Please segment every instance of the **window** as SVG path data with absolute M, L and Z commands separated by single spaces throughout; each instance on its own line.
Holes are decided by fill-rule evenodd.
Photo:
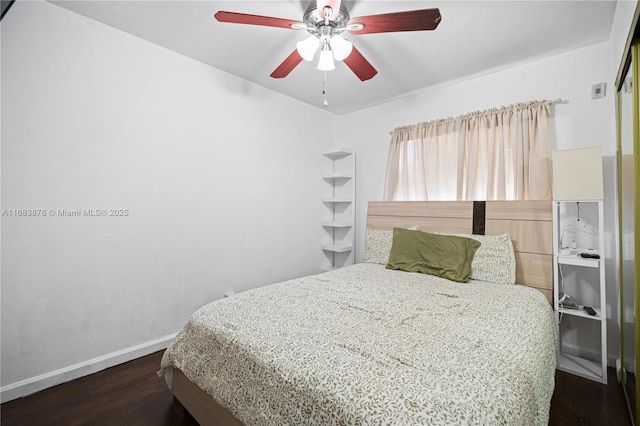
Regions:
M 535 101 L 470 114 L 450 119 L 433 121 L 395 129 L 392 135 L 388 159 L 383 200 L 506 200 L 551 199 L 549 131 L 549 101 Z

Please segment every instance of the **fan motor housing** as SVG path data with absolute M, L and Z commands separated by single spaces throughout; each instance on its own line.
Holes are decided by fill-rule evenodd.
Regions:
M 330 19 L 326 24 L 324 16 L 317 8 L 315 2 L 312 2 L 306 10 L 303 17 L 303 21 L 306 25 L 307 32 L 317 36 L 329 36 L 334 34 L 338 34 L 346 30 L 347 24 L 350 18 L 348 11 L 342 4 L 336 19 Z

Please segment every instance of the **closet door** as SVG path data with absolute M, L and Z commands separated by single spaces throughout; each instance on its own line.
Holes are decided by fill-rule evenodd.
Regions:
M 634 242 L 631 248 L 631 253 L 634 265 L 638 264 L 640 260 L 640 156 L 639 148 L 640 146 L 640 40 L 636 39 L 632 47 L 632 62 L 631 66 L 632 78 L 632 105 L 633 127 L 633 139 L 632 143 L 633 157 L 634 179 L 631 181 L 634 186 Z M 638 310 L 640 307 L 640 276 L 635 268 L 633 272 L 635 295 L 635 317 L 637 317 Z M 640 326 L 635 326 L 635 370 L 637 375 L 639 363 L 638 362 L 638 354 L 640 354 Z M 635 424 L 640 424 L 640 413 L 638 409 L 640 405 L 640 394 L 637 381 L 636 379 L 635 400 Z
M 640 394 L 636 378 L 638 370 L 638 355 L 640 351 L 640 325 L 636 325 L 635 321 L 640 305 L 640 278 L 636 267 L 640 258 L 640 233 L 636 232 L 640 225 L 640 72 L 640 40 L 636 40 L 631 47 L 631 62 L 618 86 L 618 160 L 620 248 L 620 286 L 621 362 L 623 369 L 622 380 L 635 424 L 640 424 L 640 414 L 637 408 L 640 404 Z

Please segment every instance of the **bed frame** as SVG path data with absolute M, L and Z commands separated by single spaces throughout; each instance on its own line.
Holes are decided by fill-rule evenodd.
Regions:
M 426 201 L 386 202 L 369 202 L 367 216 L 367 227 L 372 228 L 389 230 L 394 227 L 408 227 L 417 226 L 424 232 L 435 232 L 495 235 L 509 233 L 513 242 L 516 260 L 516 282 L 535 288 L 542 292 L 551 303 L 553 291 L 552 232 L 552 210 L 551 201 L 488 201 L 484 202 L 462 201 Z M 243 425 L 235 417 L 223 408 L 209 395 L 187 379 L 181 371 L 176 369 L 173 374 L 173 393 L 176 404 L 185 409 L 201 426 L 239 426 Z

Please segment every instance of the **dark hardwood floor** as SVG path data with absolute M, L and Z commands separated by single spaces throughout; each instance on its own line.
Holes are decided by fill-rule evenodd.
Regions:
M 617 381 L 615 369 L 609 367 L 608 376 L 608 384 L 604 385 L 563 372 L 556 371 L 556 384 L 551 404 L 549 425 L 553 426 L 572 425 L 594 425 L 629 426 L 631 422 L 622 387 Z
M 190 425 L 196 424 L 189 416 L 183 417 L 182 411 L 174 405 L 172 395 L 165 384 L 164 379 L 157 376 L 162 352 L 158 352 L 133 361 L 37 393 L 30 396 L 5 403 L 0 406 L 1 426 L 28 425 L 147 425 L 151 426 Z M 551 425 L 608 425 L 625 426 L 631 424 L 626 406 L 622 387 L 617 383 L 614 369 L 609 370 L 609 385 L 603 385 L 561 372 L 556 372 L 556 386 L 551 406 Z
M 23 398 L 7 402 L 0 406 L 0 422 L 1 426 L 20 425 L 150 425 L 181 425 L 183 420 L 182 412 L 173 403 L 173 396 L 167 387 L 163 378 L 158 377 L 156 373 L 159 369 L 162 352 L 158 352 L 58 386 L 53 387 Z

